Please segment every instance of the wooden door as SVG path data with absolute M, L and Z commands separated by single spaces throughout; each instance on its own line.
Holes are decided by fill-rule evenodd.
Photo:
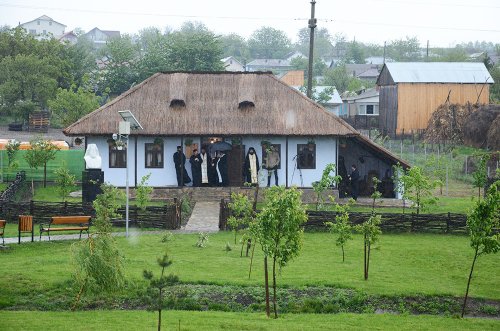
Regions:
M 239 146 L 233 146 L 232 150 L 227 151 L 228 163 L 228 169 L 229 185 L 231 186 L 238 187 L 243 186 L 243 177 L 242 172 L 244 160 L 244 154 L 245 148 L 244 144 Z

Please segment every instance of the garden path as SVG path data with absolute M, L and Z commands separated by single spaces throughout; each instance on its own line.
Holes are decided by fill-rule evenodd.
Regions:
M 187 232 L 215 232 L 219 231 L 219 216 L 220 206 L 218 201 L 197 201 L 193 210 L 190 218 L 184 229 Z

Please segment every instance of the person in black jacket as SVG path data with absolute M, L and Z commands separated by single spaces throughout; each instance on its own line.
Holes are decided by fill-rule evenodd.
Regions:
M 351 168 L 353 170 L 352 171 L 349 177 L 351 185 L 351 195 L 354 200 L 357 200 L 359 193 L 359 180 L 360 176 L 356 166 L 354 163 Z
M 178 186 L 183 186 L 191 182 L 191 180 L 185 168 L 185 164 L 186 158 L 183 152 L 182 153 L 182 148 L 181 146 L 177 146 L 177 150 L 173 155 L 173 161 L 175 165 L 177 180 Z
M 193 149 L 193 154 L 190 158 L 190 161 L 192 172 L 193 187 L 197 187 L 201 186 L 202 178 L 202 172 L 201 168 L 203 160 L 199 154 L 197 149 Z

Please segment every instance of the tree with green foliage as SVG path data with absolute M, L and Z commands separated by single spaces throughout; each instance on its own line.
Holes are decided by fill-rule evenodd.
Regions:
M 380 233 L 382 233 L 380 228 L 381 220 L 381 215 L 376 214 L 375 211 L 376 200 L 381 197 L 381 193 L 377 189 L 378 185 L 380 182 L 377 177 L 373 177 L 373 191 L 375 191 L 371 194 L 372 202 L 372 211 L 370 216 L 368 220 L 359 225 L 355 225 L 355 230 L 359 233 L 363 235 L 364 249 L 364 279 L 368 281 L 370 261 L 371 251 L 371 246 L 378 241 Z
M 443 193 L 443 187 L 446 182 L 447 172 L 450 162 L 449 158 L 445 153 L 440 155 L 430 155 L 426 162 L 427 173 L 431 173 L 435 179 L 440 189 L 440 195 L 444 194 Z
M 223 53 L 222 44 L 218 36 L 208 29 L 204 25 L 191 22 L 184 23 L 179 31 L 175 31 L 167 36 L 167 43 L 168 47 L 165 55 L 169 70 L 181 71 L 220 71 L 224 70 L 223 64 L 220 60 Z
M 48 105 L 57 121 L 65 127 L 70 125 L 78 120 L 85 115 L 100 107 L 99 99 L 93 92 L 82 86 L 77 88 L 76 85 L 72 85 L 70 89 L 65 89 L 59 88 L 56 95 L 55 99 L 49 100 Z
M 10 171 L 15 172 L 19 166 L 19 164 L 16 159 L 17 154 L 20 148 L 20 142 L 19 142 L 14 139 L 10 139 L 12 140 L 9 140 L 6 146 L 7 153 L 8 159 L 8 167 Z
M 424 174 L 423 170 L 419 167 L 415 166 L 408 170 L 404 176 L 403 180 L 406 184 L 406 197 L 413 203 L 418 215 L 421 210 L 426 210 L 429 206 L 437 203 L 438 198 L 433 195 L 433 191 L 438 184 L 438 181 L 434 181 Z
M 236 244 L 237 233 L 241 229 L 247 229 L 253 220 L 253 214 L 252 203 L 245 194 L 238 193 L 233 192 L 231 195 L 231 200 L 228 206 L 231 212 L 231 216 L 227 220 L 229 226 L 234 233 L 234 244 Z M 242 250 L 243 248 L 243 239 L 242 241 Z
M 264 26 L 253 32 L 248 41 L 248 48 L 253 59 L 282 59 L 291 49 L 291 42 L 284 31 L 279 30 L 272 27 Z
M 359 43 L 354 40 L 347 45 L 347 50 L 345 60 L 348 63 L 364 64 L 365 62 L 365 54 L 363 49 Z
M 478 155 L 479 161 L 476 170 L 472 173 L 473 177 L 473 183 L 474 187 L 477 187 L 478 191 L 478 198 L 480 201 L 481 197 L 481 188 L 484 191 L 488 178 L 487 177 L 487 164 L 491 156 L 490 154 L 481 154 L 483 155 Z
M 242 63 L 245 64 L 250 58 L 250 53 L 248 48 L 247 43 L 244 38 L 234 33 L 229 34 L 220 36 L 220 40 L 222 45 L 223 53 L 223 58 L 227 57 L 232 56 Z
M 46 188 L 46 171 L 48 162 L 55 159 L 56 154 L 60 149 L 50 141 L 39 137 L 38 137 L 30 141 L 30 149 L 27 150 L 24 156 L 25 159 L 32 171 L 43 165 L 44 169 L 44 177 L 43 184 Z M 32 178 L 32 192 L 34 195 L 33 176 Z
M 486 195 L 485 199 L 477 201 L 473 209 L 469 214 L 467 218 L 467 226 L 469 230 L 470 244 L 474 251 L 474 255 L 468 279 L 461 316 L 464 317 L 470 284 L 472 277 L 474 268 L 477 258 L 483 255 L 496 253 L 500 251 L 500 234 L 498 230 L 500 227 L 500 180 L 496 180 L 490 187 Z
M 404 39 L 393 40 L 387 44 L 387 53 L 388 57 L 396 61 L 401 62 L 415 61 L 420 59 L 421 56 L 420 51 L 420 44 L 417 37 L 408 37 L 408 36 Z
M 365 81 L 360 80 L 359 78 L 353 77 L 347 73 L 346 68 L 344 64 L 330 69 L 326 69 L 324 72 L 324 77 L 323 84 L 326 85 L 335 87 L 339 93 L 343 93 L 347 91 L 353 92 L 372 87 L 375 85 L 373 82 Z
M 334 48 L 332 44 L 332 37 L 329 32 L 327 28 L 315 28 L 314 49 L 314 58 L 319 59 L 323 57 L 327 57 L 332 55 Z M 297 35 L 298 39 L 296 46 L 296 49 L 305 55 L 309 55 L 310 29 L 306 27 L 301 29 L 300 29 Z
M 151 173 L 147 173 L 149 174 L 143 176 L 137 187 L 135 191 L 136 195 L 135 197 L 136 205 L 140 210 L 145 211 L 147 207 L 151 200 L 151 195 L 153 191 L 153 187 L 149 186 L 148 187 L 148 182 L 151 176 Z
M 490 103 L 500 103 L 500 65 L 498 64 L 489 70 L 491 76 L 492 76 L 494 83 L 491 85 L 490 90 Z
M 299 56 L 294 58 L 290 61 L 290 64 L 294 70 L 300 70 L 304 71 L 304 76 L 308 78 L 309 66 L 308 59 L 304 57 Z M 313 77 L 320 76 L 322 76 L 325 71 L 327 68 L 327 66 L 324 61 L 320 58 L 315 58 L 313 62 Z
M 120 37 L 112 38 L 107 42 L 105 47 L 101 50 L 101 54 L 108 59 L 106 67 L 101 71 L 100 92 L 109 89 L 111 95 L 118 95 L 131 88 L 131 86 L 138 82 L 137 63 L 138 53 L 139 55 L 138 45 L 133 43 L 131 36 L 127 35 L 123 35 Z
M 302 224 L 307 221 L 307 217 L 306 212 L 301 200 L 302 192 L 296 189 L 295 187 L 287 189 L 281 186 L 276 186 L 268 189 L 265 194 L 265 200 L 263 210 L 257 215 L 257 220 L 252 227 L 253 236 L 261 246 L 264 254 L 265 287 L 266 293 L 266 314 L 270 317 L 268 267 L 268 258 L 272 259 L 273 293 L 273 305 L 275 318 L 277 318 L 276 293 L 276 267 L 278 266 L 281 270 L 295 257 L 299 254 L 302 244 L 303 231 Z
M 347 242 L 352 239 L 352 234 L 353 228 L 350 222 L 349 217 L 349 211 L 352 206 L 355 202 L 355 200 L 351 198 L 349 199 L 347 204 L 342 205 L 336 202 L 333 196 L 330 196 L 331 201 L 334 205 L 333 209 L 336 213 L 335 218 L 335 222 L 326 222 L 325 225 L 329 228 L 330 232 L 337 235 L 336 246 L 341 247 L 342 251 L 342 262 L 346 261 L 345 260 L 345 254 L 344 247 Z
M 63 166 L 55 170 L 54 173 L 56 176 L 56 183 L 58 187 L 58 191 L 62 200 L 62 201 L 66 201 L 69 194 L 74 187 L 76 182 L 76 178 L 75 175 L 71 174 L 67 168 L 65 163 Z
M 121 216 L 116 212 L 121 206 L 121 202 L 124 198 L 124 193 L 114 186 L 106 184 L 101 184 L 102 193 L 97 196 L 93 203 L 93 207 L 95 211 L 95 216 L 93 220 L 93 226 L 97 230 L 86 239 L 78 242 L 72 245 L 73 258 L 75 267 L 75 279 L 78 290 L 77 295 L 72 310 L 75 310 L 83 293 L 86 291 L 93 293 L 111 293 L 121 289 L 124 284 L 123 263 L 123 259 L 112 233 L 112 220 Z
M 336 174 L 336 166 L 332 163 L 328 163 L 323 171 L 321 179 L 318 181 L 312 183 L 313 189 L 316 194 L 316 210 L 318 210 L 323 206 L 324 200 L 323 194 L 328 188 L 332 188 L 337 185 L 341 181 L 342 177 Z
M 166 252 L 162 257 L 157 259 L 157 262 L 161 269 L 161 273 L 158 278 L 154 278 L 152 271 L 146 270 L 143 271 L 143 277 L 149 282 L 148 291 L 147 289 L 149 309 L 153 311 L 158 311 L 158 331 L 162 330 L 161 329 L 162 315 L 162 311 L 164 304 L 165 289 L 179 282 L 178 276 L 171 274 L 167 276 L 165 273 L 165 269 L 170 266 L 172 262 L 169 258 Z

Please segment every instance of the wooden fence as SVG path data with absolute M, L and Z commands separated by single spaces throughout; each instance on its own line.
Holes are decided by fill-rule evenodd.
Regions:
M 466 222 L 467 216 L 463 214 L 448 213 L 442 214 L 419 214 L 411 213 L 407 214 L 397 213 L 378 213 L 382 218 L 381 229 L 385 232 L 410 232 L 457 233 L 467 233 L 467 229 Z M 308 220 L 303 227 L 307 230 L 326 230 L 325 222 L 335 222 L 336 213 L 332 211 L 307 211 Z M 227 219 L 230 214 L 227 201 L 221 200 L 220 206 L 219 225 L 219 230 L 228 230 Z M 349 212 L 349 218 L 352 225 L 361 224 L 370 217 L 371 213 L 363 212 Z
M 59 216 L 88 215 L 95 216 L 95 211 L 91 204 L 60 202 L 31 201 L 28 203 L 20 203 L 8 202 L 0 204 L 0 218 L 5 219 L 9 222 L 17 223 L 18 215 L 24 214 L 32 215 L 35 223 L 48 223 L 52 216 Z M 167 202 L 162 206 L 148 206 L 144 212 L 135 206 L 129 206 L 129 225 L 134 227 L 149 228 L 174 229 L 179 229 L 181 225 L 181 206 L 179 199 L 173 199 Z M 122 219 L 113 221 L 114 225 L 125 226 L 125 206 L 122 206 L 118 211 Z

